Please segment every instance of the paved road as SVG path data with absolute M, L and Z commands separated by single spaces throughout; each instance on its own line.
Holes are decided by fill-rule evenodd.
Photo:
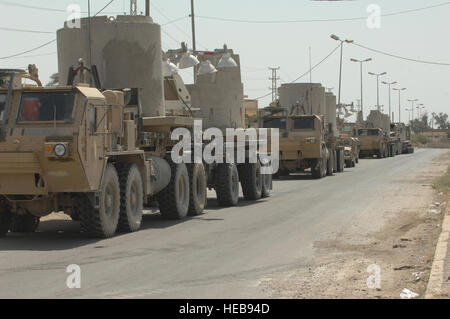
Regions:
M 79 233 L 79 225 L 75 222 L 64 220 L 50 220 L 42 222 L 37 233 L 31 235 L 11 234 L 0 240 L 0 298 L 101 297 L 163 298 L 268 297 L 267 292 L 261 289 L 260 281 L 272 274 L 308 265 L 314 256 L 314 242 L 331 238 L 357 220 L 363 220 L 367 217 L 361 214 L 366 206 L 380 200 L 384 191 L 407 186 L 403 180 L 411 177 L 445 150 L 420 150 L 413 154 L 380 160 L 374 159 L 361 160 L 357 167 L 321 180 L 313 180 L 306 176 L 292 176 L 284 180 L 274 182 L 274 194 L 270 199 L 252 203 L 244 202 L 237 208 L 221 209 L 210 194 L 210 207 L 203 216 L 179 222 L 165 221 L 156 214 L 146 214 L 141 232 L 121 235 L 107 240 L 84 239 Z M 68 289 L 66 285 L 66 266 L 77 263 L 81 268 L 81 289 Z M 380 227 L 383 221 L 380 213 L 378 222 L 376 216 L 372 216 L 369 227 Z

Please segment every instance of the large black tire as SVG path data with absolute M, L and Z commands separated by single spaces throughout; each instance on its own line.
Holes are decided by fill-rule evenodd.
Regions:
M 32 215 L 25 211 L 24 210 L 23 214 L 13 214 L 11 219 L 10 230 L 11 232 L 20 233 L 31 233 L 35 232 L 39 224 L 40 218 Z
M 199 163 L 195 164 L 187 164 L 190 186 L 190 196 L 188 214 L 190 216 L 196 216 L 202 214 L 207 204 L 206 175 L 205 169 L 203 164 Z
M 236 206 L 239 200 L 239 174 L 237 166 L 234 164 L 222 163 L 218 164 L 215 170 L 215 189 L 219 205 L 223 207 L 227 207 Z
M 264 198 L 270 197 L 272 189 L 272 179 L 273 175 L 271 174 L 264 174 L 262 175 L 263 179 L 263 182 L 262 193 L 261 197 Z
M 189 205 L 190 188 L 189 181 L 189 176 L 186 164 L 182 163 L 180 164 L 176 164 L 169 160 L 169 162 L 171 169 L 171 178 L 169 184 L 165 189 L 158 193 L 157 198 L 161 215 L 165 218 L 169 219 L 178 220 L 186 218 L 188 213 Z
M 315 164 L 311 169 L 311 173 L 313 177 L 314 178 L 319 179 L 326 176 L 327 170 L 327 160 L 326 151 L 324 147 L 323 146 L 321 154 L 321 158 L 316 159 L 316 163 Z
M 119 179 L 116 168 L 112 164 L 108 164 L 103 179 L 101 189 L 98 195 L 99 197 L 99 205 L 96 209 L 86 195 L 81 195 L 79 202 L 80 210 L 80 222 L 82 230 L 90 237 L 103 238 L 108 238 L 113 236 L 116 232 L 118 226 L 120 213 L 120 186 Z
M 240 165 L 239 173 L 240 177 L 241 185 L 244 197 L 247 200 L 256 200 L 260 199 L 262 195 L 263 181 L 263 176 L 261 173 L 261 165 L 259 161 L 256 163 L 248 163 Z
M 132 163 L 126 163 L 128 164 L 118 165 L 120 189 L 120 210 L 118 230 L 122 232 L 134 232 L 140 229 L 142 221 L 142 216 L 144 195 L 142 175 L 137 165 Z
M 338 158 L 336 150 L 334 150 L 332 151 L 333 155 L 333 171 L 334 173 L 338 171 Z
M 345 163 L 344 150 L 339 150 L 337 151 L 338 155 L 338 172 L 342 172 L 344 171 Z
M 332 176 L 334 171 L 334 164 L 333 151 L 330 151 L 329 153 L 329 157 L 327 159 L 327 176 Z

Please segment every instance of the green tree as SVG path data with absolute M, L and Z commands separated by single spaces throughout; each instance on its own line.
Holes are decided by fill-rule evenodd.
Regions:
M 57 73 L 55 73 L 50 76 L 50 81 L 45 85 L 48 87 L 55 86 L 59 85 L 59 74 Z
M 440 112 L 442 113 L 436 114 L 434 116 L 434 120 L 437 125 L 438 128 L 441 129 L 446 130 L 450 129 L 450 123 L 448 119 L 448 115 L 446 113 Z
M 412 123 L 413 130 L 415 134 L 417 134 L 421 133 L 426 130 L 431 129 L 431 128 L 429 125 L 429 118 L 427 113 L 426 113 L 419 119 L 415 119 Z

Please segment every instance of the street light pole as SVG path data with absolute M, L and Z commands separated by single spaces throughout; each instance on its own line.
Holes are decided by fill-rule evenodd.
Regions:
M 414 126 L 414 103 L 420 100 L 416 99 L 408 99 L 408 102 L 409 100 L 412 104 L 411 109 L 412 118 L 411 125 L 412 129 Z
M 391 106 L 391 85 L 397 84 L 397 82 L 387 82 L 383 81 L 382 83 L 388 85 L 389 95 L 388 93 L 389 97 L 389 119 L 390 117 L 391 121 L 393 121 L 392 117 Z
M 379 77 L 387 74 L 387 72 L 379 73 L 379 74 L 371 72 L 368 73 L 371 75 L 373 75 L 377 77 L 377 107 L 378 111 L 380 111 L 379 96 Z
M 343 53 L 343 46 L 344 42 L 349 43 L 353 43 L 353 40 L 349 40 L 349 39 L 342 40 L 337 36 L 333 34 L 330 37 L 335 40 L 338 41 L 340 41 L 341 45 L 340 46 L 340 63 L 339 82 L 338 100 L 338 104 L 340 107 L 341 103 L 341 91 L 342 73 Z
M 396 88 L 394 88 L 392 89 L 398 91 L 399 95 L 399 100 L 398 98 L 399 104 L 399 106 L 398 123 L 401 123 L 401 91 L 403 91 L 407 89 L 405 88 L 400 89 Z
M 361 108 L 361 112 L 362 118 L 364 118 L 363 99 L 363 63 L 366 62 L 372 61 L 372 59 L 370 58 L 364 60 L 360 60 L 352 58 L 350 60 L 353 62 L 359 62 L 360 64 L 360 68 L 361 86 L 360 100 Z

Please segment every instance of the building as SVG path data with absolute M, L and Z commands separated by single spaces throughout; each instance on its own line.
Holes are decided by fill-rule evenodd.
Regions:
M 435 130 L 424 130 L 422 134 L 430 139 L 431 143 L 449 143 L 448 132 L 447 130 L 433 129 Z
M 258 125 L 258 100 L 252 99 L 244 99 L 245 117 L 245 123 L 246 127 L 257 127 Z

